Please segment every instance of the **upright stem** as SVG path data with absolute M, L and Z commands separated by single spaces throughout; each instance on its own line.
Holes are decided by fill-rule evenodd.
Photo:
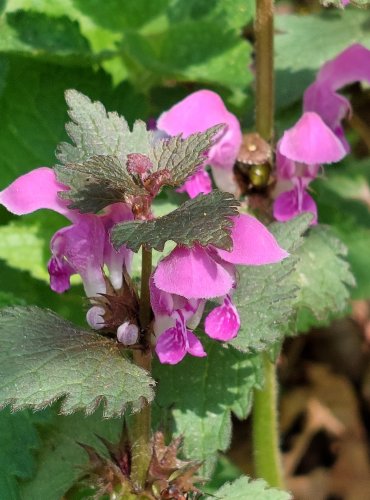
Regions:
M 274 86 L 274 50 L 273 46 L 274 34 L 274 29 L 273 14 L 274 4 L 273 0 L 256 0 L 255 40 L 256 62 L 256 128 L 258 133 L 267 141 L 271 141 L 273 137 L 275 97 Z
M 262 358 L 264 377 L 264 385 L 263 390 L 254 390 L 253 419 L 253 442 L 255 473 L 256 477 L 265 479 L 270 486 L 283 488 L 283 479 L 279 447 L 279 441 L 277 403 L 277 395 L 278 393 L 275 366 L 270 360 L 267 353 L 261 353 Z
M 135 487 L 140 491 L 144 488 L 151 455 L 150 443 L 151 439 L 151 407 L 148 403 L 141 411 L 133 415 L 133 423 L 131 429 L 132 455 L 131 478 Z M 145 351 L 138 350 L 134 351 L 133 358 L 136 365 L 151 373 L 151 363 L 152 357 L 150 347 L 150 337 L 151 333 L 148 327 L 151 319 L 150 293 L 149 288 L 149 280 L 152 269 L 152 251 L 142 248 L 142 255 L 141 291 L 140 300 L 140 324 L 145 333 L 144 345 L 148 347 Z
M 283 488 L 283 481 L 279 448 L 279 443 L 277 405 L 277 386 L 275 364 L 270 361 L 267 353 L 262 353 L 262 360 L 265 383 L 262 390 L 255 390 L 253 410 L 253 444 L 256 476 L 264 478 L 271 486 Z M 271 142 L 273 138 L 274 122 L 274 58 L 273 43 L 274 29 L 273 16 L 274 4 L 273 0 L 256 0 L 256 16 L 255 27 L 256 49 L 256 131 L 266 140 Z

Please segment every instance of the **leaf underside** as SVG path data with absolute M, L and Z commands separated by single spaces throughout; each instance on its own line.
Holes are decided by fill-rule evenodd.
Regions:
M 105 417 L 114 417 L 122 414 L 128 404 L 135 409 L 140 408 L 145 402 L 153 399 L 153 381 L 145 371 L 134 365 L 120 353 L 117 343 L 92 332 L 83 330 L 66 321 L 51 311 L 32 307 L 16 307 L 0 310 L 0 331 L 2 342 L 2 348 L 0 354 L 0 406 L 11 404 L 14 410 L 30 406 L 38 410 L 65 396 L 61 408 L 61 414 L 68 414 L 78 410 L 84 410 L 87 415 L 93 412 L 103 400 Z
M 292 498 L 291 494 L 287 492 L 275 488 L 271 488 L 263 479 L 252 480 L 248 477 L 242 476 L 232 483 L 228 483 L 224 485 L 211 496 L 206 497 L 206 500 L 211 500 L 215 498 L 229 500 L 245 500 L 249 499 L 268 500 L 291 500 Z
M 204 246 L 210 245 L 229 250 L 233 247 L 230 232 L 233 224 L 230 217 L 237 216 L 239 203 L 232 194 L 215 190 L 208 195 L 199 194 L 196 198 L 189 200 L 169 214 L 159 218 L 147 221 L 136 221 L 117 224 L 111 232 L 111 240 L 116 250 L 124 244 L 136 253 L 142 245 L 146 248 L 153 248 L 162 252 L 166 242 L 170 240 L 180 245 L 189 246 L 196 244 Z

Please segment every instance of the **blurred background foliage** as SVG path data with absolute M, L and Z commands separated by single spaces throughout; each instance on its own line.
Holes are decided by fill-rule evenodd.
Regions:
M 64 95 L 65 89 L 74 88 L 103 103 L 108 110 L 116 110 L 129 120 L 154 118 L 191 92 L 200 88 L 210 88 L 219 93 L 247 130 L 253 129 L 253 30 L 254 0 L 249 0 L 1 0 L 0 5 L 0 190 L 18 176 L 39 166 L 53 166 L 56 145 L 67 138 L 63 125 L 68 120 Z M 120 425 L 119 421 L 101 422 L 98 414 L 88 418 L 88 423 L 77 416 L 59 417 L 55 406 L 36 415 L 24 410 L 12 417 L 7 409 L 0 412 L 0 499 L 57 499 L 72 486 L 77 474 L 75 465 L 84 463 L 85 453 L 76 445 L 75 438 L 99 446 L 94 432 L 114 440 Z M 343 10 L 321 8 L 318 2 L 299 1 L 293 2 L 277 2 L 276 31 L 276 132 L 277 138 L 300 117 L 303 93 L 322 64 L 356 40 L 370 48 L 370 11 L 351 8 Z M 350 291 L 354 299 L 370 299 L 370 158 L 370 89 L 354 85 L 346 90 L 351 95 L 357 120 L 345 125 L 354 151 L 342 164 L 327 167 L 324 177 L 315 181 L 313 193 L 319 207 L 319 222 L 330 224 L 348 248 L 348 257 L 358 285 Z M 17 219 L 0 206 L 0 307 L 15 304 L 34 304 L 47 307 L 80 324 L 84 324 L 84 306 L 82 288 L 77 282 L 68 293 L 60 297 L 49 290 L 46 266 L 49 256 L 49 241 L 54 232 L 65 223 L 61 216 L 46 211 Z M 242 418 L 248 410 L 229 407 L 220 414 L 218 442 L 210 443 L 212 437 L 203 435 L 202 446 L 206 444 L 213 450 L 224 447 L 229 438 L 230 429 L 222 419 L 232 410 Z M 218 463 L 213 484 L 215 489 L 226 480 L 238 476 L 238 471 L 224 458 Z M 215 352 L 209 363 L 220 363 L 220 353 Z M 82 494 L 72 490 L 68 498 L 80 498 Z M 11 452 L 10 445 L 18 442 L 17 453 Z M 171 206 L 171 199 L 162 198 L 161 204 Z M 248 370 L 248 366 L 240 364 L 238 373 Z M 179 379 L 190 369 L 183 365 Z M 158 418 L 163 420 L 159 403 Z

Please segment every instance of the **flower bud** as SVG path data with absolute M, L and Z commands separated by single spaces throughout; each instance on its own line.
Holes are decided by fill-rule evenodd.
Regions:
M 129 323 L 130 322 L 126 321 L 118 327 L 117 332 L 117 337 L 118 341 L 125 345 L 132 345 L 136 343 L 138 339 L 139 330 L 137 325 Z

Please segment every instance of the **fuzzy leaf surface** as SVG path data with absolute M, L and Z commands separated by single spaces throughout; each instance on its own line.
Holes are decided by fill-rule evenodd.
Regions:
M 297 250 L 296 255 L 298 259 L 294 275 L 295 282 L 299 288 L 297 299 L 297 306 L 299 310 L 299 330 L 305 330 L 319 322 L 327 321 L 334 315 L 340 315 L 345 313 L 348 307 L 350 295 L 349 287 L 355 286 L 355 280 L 350 270 L 348 262 L 344 259 L 347 255 L 347 248 L 335 235 L 329 226 L 316 226 L 310 230 L 301 247 Z M 316 320 L 308 318 L 303 322 L 300 317 L 306 308 Z
M 224 125 L 220 124 L 210 128 L 203 132 L 195 133 L 184 139 L 179 135 L 159 141 L 155 144 L 150 156 L 153 163 L 153 171 L 166 170 L 170 176 L 170 181 L 167 183 L 172 186 L 180 186 L 190 176 L 195 173 L 198 167 L 204 162 L 205 158 L 204 154 L 211 148 L 215 141 L 215 137 L 222 131 Z
M 289 257 L 276 264 L 260 266 L 238 266 L 239 281 L 233 299 L 239 313 L 241 321 L 241 327 L 237 337 L 230 343 L 242 351 L 261 350 L 281 339 L 289 331 L 289 327 L 294 327 L 296 312 L 296 303 L 298 291 L 297 287 L 292 276 L 294 272 L 297 261 L 294 251 L 303 241 L 301 235 L 307 230 L 312 216 L 305 214 L 286 223 L 274 223 L 269 228 L 275 236 L 282 247 L 292 254 Z
M 252 480 L 245 476 L 239 478 L 232 483 L 227 483 L 214 493 L 214 495 L 206 497 L 206 500 L 211 500 L 215 498 L 226 500 L 244 500 L 248 499 L 269 500 L 289 500 L 293 497 L 287 492 L 272 488 L 262 479 Z
M 231 194 L 215 190 L 208 195 L 199 194 L 196 198 L 187 201 L 177 209 L 165 216 L 148 221 L 136 221 L 117 224 L 111 232 L 111 238 L 113 245 L 117 249 L 125 245 L 136 253 L 142 245 L 147 248 L 153 248 L 161 252 L 166 242 L 170 240 L 182 245 L 191 246 L 197 243 L 203 246 L 213 245 L 219 248 L 229 249 L 233 246 L 230 234 L 232 223 L 230 217 L 237 215 L 239 202 Z
M 214 466 L 217 450 L 226 450 L 230 444 L 231 434 L 231 412 L 235 413 L 239 419 L 245 419 L 251 408 L 253 387 L 261 385 L 261 374 L 260 357 L 256 355 L 246 355 L 231 347 L 226 347 L 204 336 L 201 340 L 207 353 L 207 357 L 201 359 L 188 356 L 179 364 L 170 368 L 171 372 L 169 377 L 169 366 L 161 365 L 157 362 L 155 366 L 155 376 L 159 381 L 156 401 L 159 407 L 171 412 L 173 420 L 173 430 L 176 435 L 184 434 L 184 455 L 190 459 L 203 460 L 204 464 L 203 474 L 210 475 Z
M 132 152 L 148 154 L 153 134 L 147 131 L 145 123 L 139 120 L 135 122 L 132 132 L 124 118 L 115 112 L 107 112 L 103 104 L 98 101 L 95 102 L 76 90 L 70 89 L 65 92 L 65 98 L 69 108 L 69 115 L 72 121 L 66 125 L 66 130 L 74 145 L 63 142 L 57 148 L 57 159 L 63 164 L 82 162 L 95 155 L 111 155 L 123 157 Z
M 139 408 L 145 400 L 151 401 L 153 397 L 153 382 L 147 374 L 122 356 L 115 342 L 96 334 L 76 327 L 52 312 L 34 307 L 16 307 L 2 310 L 0 314 L 0 331 L 2 342 L 0 357 L 0 405 L 11 404 L 14 410 L 29 406 L 40 409 L 65 396 L 61 409 L 62 414 L 68 414 L 78 410 L 83 410 L 88 414 L 93 412 L 101 401 L 104 400 L 104 416 L 109 417 L 121 415 L 128 403 Z

